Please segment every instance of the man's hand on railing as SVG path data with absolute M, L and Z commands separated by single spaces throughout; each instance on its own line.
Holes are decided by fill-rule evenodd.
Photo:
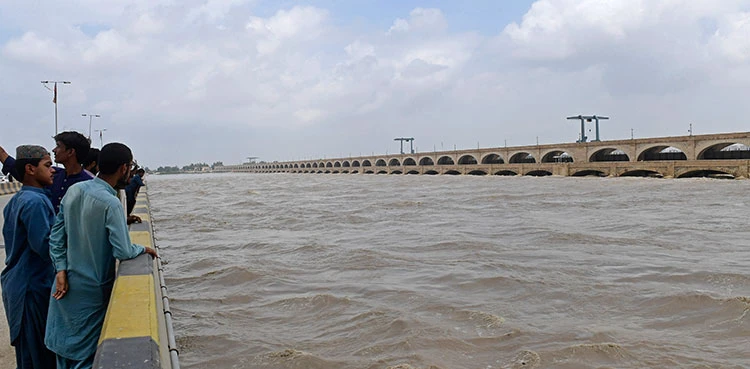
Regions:
M 135 223 L 141 223 L 142 221 L 142 220 L 139 216 L 135 215 L 131 215 L 127 216 L 127 224 L 129 225 Z
M 150 247 L 145 247 L 144 245 L 145 250 L 145 254 L 146 253 L 150 255 L 154 258 L 157 258 L 158 256 L 158 255 L 155 249 Z

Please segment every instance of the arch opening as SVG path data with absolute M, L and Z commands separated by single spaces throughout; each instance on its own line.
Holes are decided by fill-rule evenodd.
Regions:
M 342 163 L 342 167 L 349 167 L 351 166 L 349 161 L 345 161 Z
M 377 160 L 375 166 L 380 167 L 385 167 L 386 165 L 386 161 L 382 159 L 378 159 L 380 160 Z
M 634 171 L 629 171 L 624 173 L 619 176 L 622 177 L 635 177 L 656 178 L 663 178 L 663 174 L 660 173 L 655 171 L 647 170 L 632 170 Z
M 388 166 L 401 166 L 401 164 L 399 160 L 395 158 L 394 158 L 389 161 Z
M 426 175 L 436 175 L 440 174 L 436 171 L 434 170 L 430 170 L 424 173 Z
M 334 167 L 341 167 L 342 165 L 341 163 L 337 161 L 337 162 L 334 163 Z
M 630 161 L 629 157 L 624 151 L 614 148 L 605 148 L 598 151 L 591 155 L 589 162 L 615 162 Z
M 451 157 L 447 156 L 443 156 L 438 159 L 438 165 L 454 165 L 455 163 Z
M 498 154 L 492 154 L 486 155 L 482 160 L 482 164 L 504 164 L 505 162 L 502 157 Z
M 722 171 L 714 170 L 695 170 L 682 174 L 676 178 L 702 178 L 723 179 L 735 179 L 734 175 Z
M 372 165 L 370 161 L 368 160 L 363 160 L 362 165 L 362 167 L 371 167 Z
M 723 143 L 721 144 L 717 144 L 703 150 L 698 156 L 698 160 L 715 160 L 750 159 L 750 147 L 739 143 L 731 144 Z
M 416 170 L 411 170 L 406 173 L 408 175 L 417 175 L 420 173 Z
M 444 173 L 446 175 L 460 175 L 461 173 L 455 170 L 449 170 Z
M 468 175 L 479 176 L 486 176 L 488 173 L 484 171 L 480 170 L 474 170 L 470 172 L 469 171 Z
M 604 172 L 596 170 L 583 170 L 577 172 L 572 175 L 574 177 L 605 177 L 607 176 Z
M 638 156 L 638 161 L 668 161 L 687 160 L 686 154 L 681 150 L 675 147 L 669 146 L 655 146 L 644 151 Z
M 513 164 L 517 164 L 536 163 L 536 158 L 535 160 L 534 156 L 529 153 L 525 152 L 519 152 L 521 153 L 517 153 L 510 158 L 509 163 Z
M 399 170 L 395 170 L 390 173 L 391 174 L 403 174 L 403 172 Z
M 429 157 L 425 157 L 421 159 L 420 158 L 419 165 L 424 166 L 431 166 L 435 165 L 433 160 Z
M 352 162 L 352 167 L 360 167 L 360 162 L 355 160 L 355 161 Z
M 544 170 L 534 170 L 527 173 L 526 176 L 541 177 L 547 176 L 551 176 L 552 174 L 551 172 Z
M 416 166 L 416 163 L 414 159 L 412 158 L 407 158 L 402 162 L 403 166 Z
M 570 163 L 574 162 L 573 157 L 569 153 L 562 151 L 552 151 L 543 156 L 542 163 Z
M 478 164 L 478 162 L 474 156 L 472 155 L 464 155 L 459 158 L 458 163 L 460 165 L 474 165 Z

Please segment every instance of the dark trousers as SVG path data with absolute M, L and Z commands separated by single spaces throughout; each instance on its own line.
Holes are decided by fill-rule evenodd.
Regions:
M 12 344 L 15 347 L 16 359 L 18 369 L 39 369 L 56 368 L 56 363 L 55 354 L 46 348 L 44 341 L 47 316 L 48 296 L 33 296 L 34 294 L 29 293 L 26 298 L 20 333 L 18 337 Z

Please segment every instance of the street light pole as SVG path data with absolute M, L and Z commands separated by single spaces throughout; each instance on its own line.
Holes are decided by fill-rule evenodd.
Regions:
M 106 128 L 101 128 L 103 129 L 99 129 L 95 130 L 95 131 L 99 132 L 100 140 L 100 150 L 103 146 L 103 132 L 107 130 Z
M 71 84 L 71 82 L 69 81 L 55 81 L 45 80 L 40 82 L 49 90 L 53 91 L 54 96 L 53 97 L 53 102 L 55 106 L 55 136 L 57 135 L 58 131 L 58 119 L 57 96 L 57 85 L 58 83 L 65 84 Z M 53 89 L 51 89 L 46 85 L 48 84 L 52 84 L 54 85 Z
M 101 115 L 97 114 L 93 114 L 89 113 L 87 114 L 85 113 L 81 115 L 84 117 L 88 116 L 90 118 L 89 121 L 89 128 L 88 137 L 90 141 L 91 139 L 92 121 L 93 117 L 101 117 Z

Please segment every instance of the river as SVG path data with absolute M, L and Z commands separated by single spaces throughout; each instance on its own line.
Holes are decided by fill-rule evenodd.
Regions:
M 420 368 L 744 368 L 749 365 L 750 301 L 748 202 L 749 181 L 697 179 L 592 178 L 283 174 L 150 175 L 147 180 L 158 244 L 162 249 L 183 368 Z

